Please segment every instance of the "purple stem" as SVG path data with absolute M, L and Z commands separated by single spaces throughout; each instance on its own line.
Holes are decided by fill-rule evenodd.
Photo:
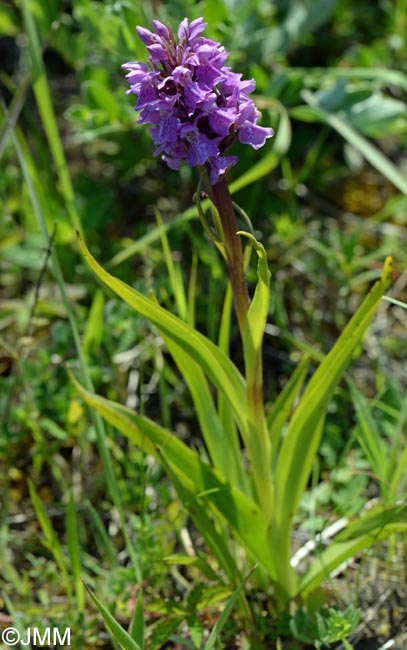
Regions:
M 241 334 L 243 338 L 246 327 L 247 315 L 250 303 L 250 300 L 245 279 L 243 253 L 240 236 L 236 234 L 239 229 L 228 184 L 224 176 L 211 187 L 211 198 L 218 212 L 222 224 L 229 276 L 231 284 L 237 318 Z

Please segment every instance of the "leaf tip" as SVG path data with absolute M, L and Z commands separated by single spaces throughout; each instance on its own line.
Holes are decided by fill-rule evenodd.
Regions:
M 382 272 L 381 277 L 381 281 L 385 284 L 386 288 L 390 285 L 392 280 L 393 264 L 393 259 L 391 256 L 387 256 L 384 263 Z

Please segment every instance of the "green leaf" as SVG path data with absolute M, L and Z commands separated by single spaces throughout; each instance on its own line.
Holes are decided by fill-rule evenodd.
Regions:
M 246 576 L 230 597 L 225 607 L 214 626 L 206 644 L 205 645 L 204 650 L 213 650 L 221 632 L 231 612 L 236 600 L 240 594 L 243 590 L 247 581 L 257 567 L 254 567 Z
M 61 544 L 59 542 L 51 521 L 32 481 L 28 479 L 28 485 L 31 501 L 33 506 L 43 533 L 45 537 L 45 544 L 53 554 L 54 558 L 65 584 L 68 596 L 71 597 L 72 593 L 68 572 Z
M 323 109 L 318 102 L 317 97 L 308 90 L 302 92 L 303 99 L 314 109 L 319 111 L 323 121 L 327 123 L 341 135 L 346 140 L 361 153 L 362 156 L 392 183 L 404 194 L 407 195 L 407 180 L 399 171 L 395 165 L 370 142 L 351 126 L 338 114 L 331 113 Z
M 358 442 L 361 447 L 375 474 L 377 479 L 381 485 L 382 490 L 386 491 L 386 484 L 385 486 L 387 460 L 386 453 L 386 446 L 380 435 L 376 420 L 369 408 L 367 401 L 352 381 L 349 378 L 347 381 L 358 420 L 359 426 L 356 430 L 356 434 Z
M 220 392 L 223 392 L 233 411 L 243 436 L 247 426 L 246 416 L 247 408 L 247 402 L 244 378 L 226 355 L 217 346 L 204 336 L 184 322 L 121 281 L 113 277 L 101 267 L 91 255 L 81 238 L 78 237 L 80 247 L 86 261 L 98 278 L 138 312 L 158 327 L 160 331 L 177 344 L 194 360 L 198 363 Z
M 271 447 L 264 410 L 263 391 L 262 343 L 268 313 L 270 297 L 270 273 L 268 267 L 266 251 L 261 243 L 257 241 L 251 233 L 245 232 L 239 232 L 250 239 L 258 256 L 257 276 L 258 280 L 253 298 L 247 314 L 247 322 L 243 337 L 243 342 L 248 401 L 249 427 L 249 437 L 245 442 L 252 468 L 252 473 L 259 502 L 268 521 L 272 520 L 274 505 L 274 487 L 271 471 Z
M 144 650 L 144 625 L 143 602 L 143 594 L 141 589 L 137 595 L 136 604 L 134 610 L 133 615 L 130 626 L 129 632 L 133 640 L 140 646 L 141 650 Z
M 114 121 L 120 117 L 120 111 L 118 103 L 115 100 L 111 92 L 107 86 L 98 81 L 92 80 L 83 82 L 82 89 L 89 105 L 94 108 L 103 109 L 107 116 L 111 121 Z
M 287 422 L 295 401 L 301 389 L 307 374 L 310 361 L 308 356 L 305 356 L 296 368 L 273 404 L 267 416 L 267 422 L 272 449 L 272 453 L 273 459 L 277 455 L 281 440 L 284 425 Z
M 33 81 L 33 88 L 41 119 L 58 175 L 61 190 L 66 204 L 66 208 L 72 224 L 76 229 L 81 229 L 80 218 L 75 206 L 75 197 L 62 143 L 59 133 L 51 96 L 50 90 L 42 57 L 42 51 L 34 19 L 30 9 L 28 0 L 22 0 L 21 6 L 24 27 L 27 34 Z
M 182 374 L 189 388 L 194 404 L 201 431 L 213 465 L 218 469 L 221 475 L 233 485 L 239 488 L 246 493 L 250 492 L 246 476 L 243 468 L 237 433 L 233 427 L 228 430 L 224 429 L 217 413 L 213 397 L 205 375 L 198 363 L 191 358 L 181 347 L 160 331 L 166 345 Z
M 134 443 L 168 467 L 172 473 L 171 477 L 176 476 L 179 483 L 193 498 L 211 508 L 214 513 L 230 526 L 231 530 L 266 568 L 272 575 L 274 572 L 274 558 L 269 547 L 267 534 L 268 528 L 263 512 L 255 502 L 242 492 L 229 484 L 217 472 L 201 461 L 197 453 L 182 442 L 177 437 L 147 418 L 140 416 L 124 406 L 88 392 L 72 378 L 75 386 L 88 405 L 99 413 L 111 424 L 119 430 Z
M 270 272 L 268 268 L 267 255 L 263 245 L 254 238 L 253 234 L 240 230 L 237 234 L 243 235 L 250 239 L 258 256 L 258 261 L 257 272 L 258 280 L 253 298 L 248 311 L 247 318 L 247 336 L 245 342 L 245 350 L 248 345 L 249 349 L 248 355 L 253 357 L 258 355 L 261 349 L 268 312 L 270 299 Z M 257 365 L 258 362 L 254 359 L 249 358 L 246 366 Z
M 84 613 L 85 599 L 84 586 L 81 577 L 81 572 L 80 549 L 77 518 L 75 510 L 75 505 L 72 492 L 68 502 L 66 523 L 68 552 L 70 557 L 71 568 L 76 596 L 76 602 L 79 613 Z
M 276 518 L 286 530 L 285 534 L 289 539 L 290 519 L 293 517 L 308 480 L 322 431 L 321 426 L 328 403 L 364 334 L 366 329 L 373 317 L 383 294 L 387 290 L 391 276 L 392 260 L 387 257 L 381 279 L 377 281 L 348 324 L 331 350 L 321 363 L 309 382 L 292 417 L 279 454 L 276 475 Z
M 97 351 L 100 345 L 102 338 L 103 328 L 100 326 L 104 319 L 104 309 L 105 301 L 103 292 L 100 290 L 96 290 L 92 301 L 87 320 L 86 327 L 83 338 L 83 349 L 86 354 Z
M 181 320 L 188 321 L 187 317 L 188 313 L 187 300 L 181 274 L 178 267 L 175 266 L 164 227 L 161 215 L 157 208 L 155 211 L 158 230 L 160 234 L 161 242 L 171 286 L 175 300 L 178 314 Z
M 101 614 L 103 618 L 106 628 L 111 635 L 121 646 L 125 650 L 142 650 L 142 648 L 130 634 L 125 630 L 121 626 L 113 617 L 108 610 L 99 600 L 94 594 L 89 587 L 85 583 L 85 586 L 92 600 Z

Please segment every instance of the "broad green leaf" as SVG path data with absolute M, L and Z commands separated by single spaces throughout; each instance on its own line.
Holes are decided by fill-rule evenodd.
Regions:
M 401 71 L 386 68 L 374 67 L 363 67 L 365 68 L 351 67 L 347 68 L 339 66 L 335 68 L 331 67 L 323 67 L 301 68 L 291 67 L 284 70 L 284 74 L 289 78 L 298 78 L 302 79 L 305 87 L 309 87 L 314 86 L 320 89 L 325 79 L 347 79 L 359 81 L 364 80 L 375 81 L 386 87 L 393 85 L 398 86 L 407 94 L 407 75 Z
M 407 507 L 404 505 L 386 509 L 382 506 L 375 508 L 373 512 L 369 512 L 347 526 L 344 530 L 331 540 L 328 547 L 320 553 L 301 579 L 297 595 L 305 597 L 321 584 L 332 572 L 346 560 L 371 547 L 379 541 L 397 533 L 407 533 Z
M 192 521 L 201 534 L 211 552 L 218 563 L 227 576 L 232 585 L 236 585 L 240 579 L 240 573 L 231 550 L 231 539 L 219 522 L 214 522 L 210 515 L 205 501 L 198 499 L 193 491 L 187 489 L 179 479 L 177 472 L 172 470 L 168 463 L 161 456 L 160 460 L 171 482 L 178 494 Z
M 173 434 L 147 418 L 141 416 L 121 405 L 90 393 L 81 387 L 72 376 L 76 387 L 89 406 L 102 415 L 106 420 L 147 453 L 151 454 L 160 462 L 165 462 L 182 486 L 198 500 L 204 502 L 208 506 L 229 525 L 231 530 L 253 554 L 255 558 L 265 566 L 270 573 L 274 573 L 274 559 L 269 546 L 267 536 L 267 524 L 263 512 L 255 502 L 241 491 L 228 484 L 217 472 L 201 461 L 197 453 L 182 442 Z
M 407 195 L 407 179 L 403 176 L 395 165 L 377 148 L 344 120 L 339 114 L 329 112 L 323 109 L 319 104 L 316 96 L 307 90 L 303 90 L 302 96 L 308 105 L 320 112 L 322 120 L 327 123 L 341 135 L 346 140 L 361 153 L 361 155 L 392 183 L 404 194 Z
M 101 267 L 91 255 L 81 238 L 78 237 L 80 247 L 86 261 L 98 278 L 138 312 L 152 322 L 164 334 L 177 344 L 193 359 L 198 363 L 219 391 L 223 392 L 233 410 L 236 419 L 243 436 L 247 426 L 247 402 L 244 378 L 226 355 L 211 341 L 187 324 L 120 280 L 112 276 Z
M 334 346 L 321 363 L 309 382 L 292 417 L 280 451 L 276 473 L 276 518 L 285 528 L 288 537 L 289 519 L 294 515 L 310 474 L 315 453 L 319 443 L 321 432 L 321 423 L 328 403 L 345 370 L 349 364 L 355 349 L 360 342 L 366 329 L 373 317 L 382 296 L 388 288 L 391 279 L 392 259 L 387 257 L 383 270 L 382 277 L 373 287 L 345 328 Z
M 106 628 L 110 634 L 120 645 L 125 650 L 142 650 L 141 646 L 132 637 L 113 617 L 109 611 L 94 594 L 89 587 L 85 583 L 85 586 L 92 600 L 101 614 L 103 618 Z
M 252 356 L 258 355 L 261 349 L 265 325 L 266 325 L 270 299 L 270 272 L 268 268 L 267 255 L 263 245 L 256 240 L 254 236 L 247 232 L 239 231 L 237 234 L 243 235 L 249 238 L 254 247 L 258 257 L 257 275 L 258 279 L 254 295 L 247 314 L 247 334 L 245 337 L 245 350 L 248 345 L 249 347 L 248 355 Z M 258 362 L 249 358 L 245 366 L 257 365 Z
M 239 468 L 236 476 L 239 476 L 237 484 L 247 493 L 251 493 L 246 485 L 247 483 L 243 466 L 243 461 L 240 446 L 239 437 L 232 410 L 223 393 L 218 393 L 217 405 L 218 415 L 223 429 L 227 434 L 229 449 L 229 453 L 231 457 L 231 466 L 235 473 L 235 468 Z M 230 283 L 228 283 L 223 306 L 219 331 L 219 346 L 227 356 L 229 356 L 230 344 L 231 319 L 233 300 L 233 296 Z
M 355 128 L 372 137 L 381 137 L 387 133 L 392 132 L 392 128 L 398 125 L 405 127 L 405 119 L 407 106 L 404 102 L 386 96 L 381 93 L 374 93 L 367 98 L 353 105 L 346 110 L 345 114 L 351 125 Z

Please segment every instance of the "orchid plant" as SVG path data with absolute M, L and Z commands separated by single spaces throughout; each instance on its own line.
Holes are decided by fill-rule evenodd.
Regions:
M 177 316 L 108 273 L 95 260 L 80 237 L 79 242 L 84 258 L 101 281 L 156 326 L 190 390 L 208 454 L 208 462 L 170 431 L 143 415 L 77 386 L 85 401 L 123 434 L 161 463 L 222 571 L 235 589 L 250 565 L 259 564 L 257 583 L 269 592 L 276 609 L 283 610 L 294 600 L 303 601 L 345 560 L 393 533 L 407 530 L 405 505 L 378 503 L 331 537 L 329 545 L 301 566 L 307 553 L 292 555 L 291 544 L 294 518 L 307 485 L 321 438 L 327 406 L 357 349 L 382 297 L 391 280 L 391 258 L 386 259 L 381 278 L 376 282 L 334 345 L 308 379 L 311 360 L 304 356 L 272 406 L 266 411 L 262 367 L 262 342 L 269 310 L 270 280 L 266 251 L 250 230 L 242 231 L 238 225 L 239 210 L 232 201 L 226 177 L 227 170 L 239 160 L 227 152 L 234 142 L 260 149 L 273 134 L 273 129 L 257 124 L 260 115 L 249 95 L 255 88 L 254 80 L 245 80 L 225 65 L 228 54 L 222 45 L 201 35 L 207 26 L 201 17 L 189 23 L 185 18 L 178 27 L 178 41 L 169 27 L 155 20 L 153 32 L 139 26 L 137 33 L 149 51 L 148 63 L 131 62 L 124 65 L 130 87 L 128 92 L 137 96 L 136 110 L 140 113 L 139 123 L 148 124 L 156 147 L 155 152 L 175 171 L 183 162 L 199 170 L 199 183 L 196 198 L 204 228 L 225 260 L 230 282 L 219 324 L 221 334 L 218 345 Z M 231 295 L 233 299 L 243 349 L 244 373 L 232 362 L 227 349 Z M 257 257 L 257 285 L 252 293 L 248 289 L 245 278 L 249 255 L 254 250 Z M 200 198 L 207 196 L 213 213 L 210 222 Z M 242 236 L 247 244 L 245 251 L 242 245 Z

